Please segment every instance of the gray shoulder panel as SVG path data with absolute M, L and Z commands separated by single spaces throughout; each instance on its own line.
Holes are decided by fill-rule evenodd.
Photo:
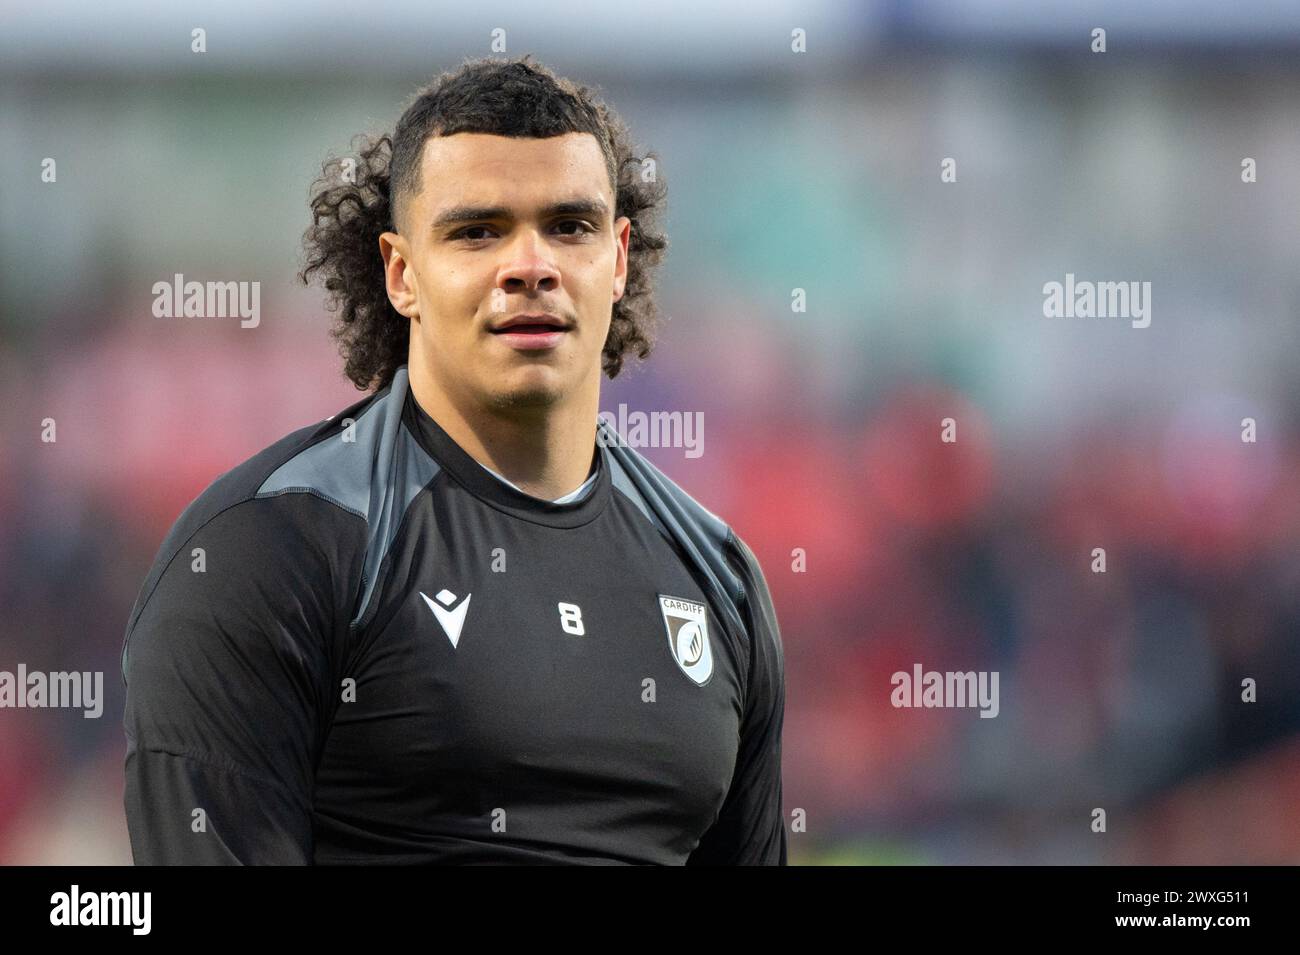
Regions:
M 604 418 L 597 420 L 598 440 L 606 450 L 614 486 L 633 502 L 659 529 L 677 541 L 704 574 L 709 588 L 714 591 L 729 620 L 741 634 L 745 632 L 739 605 L 745 600 L 743 584 L 730 565 L 726 553 L 731 530 L 727 524 L 692 498 L 637 451 L 626 444 Z
M 611 465 L 611 481 L 614 488 L 622 493 L 641 511 L 643 515 L 663 533 L 667 535 L 670 533 L 668 529 L 649 506 L 645 498 L 633 482 L 626 469 L 615 455 L 609 454 L 606 459 Z M 602 428 L 603 424 L 598 423 L 598 429 Z
M 370 404 L 356 420 L 342 419 L 338 423 L 338 432 L 307 448 L 275 470 L 257 490 L 257 498 L 293 492 L 313 493 L 367 520 L 368 537 L 363 569 L 363 585 L 352 624 L 362 619 L 375 590 L 379 568 L 394 540 L 403 517 L 412 500 L 438 474 L 438 465 L 418 444 L 408 429 L 402 426 L 402 415 L 408 389 L 407 368 L 399 368 L 387 393 Z

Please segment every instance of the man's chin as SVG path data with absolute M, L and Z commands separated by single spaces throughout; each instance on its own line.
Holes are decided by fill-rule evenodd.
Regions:
M 496 388 L 490 394 L 489 400 L 493 406 L 502 411 L 544 410 L 559 404 L 564 396 L 563 390 L 557 383 L 534 380 Z

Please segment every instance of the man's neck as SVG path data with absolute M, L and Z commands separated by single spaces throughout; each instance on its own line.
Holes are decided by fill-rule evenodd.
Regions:
M 413 362 L 408 368 L 409 386 L 420 407 L 475 461 L 501 475 L 529 495 L 549 501 L 562 497 L 579 488 L 590 474 L 595 446 L 596 424 L 599 396 L 579 398 L 543 409 L 499 410 L 455 401 Z

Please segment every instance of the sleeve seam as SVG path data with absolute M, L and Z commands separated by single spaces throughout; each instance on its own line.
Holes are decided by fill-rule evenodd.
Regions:
M 238 775 L 251 781 L 273 789 L 287 796 L 301 808 L 311 811 L 310 803 L 283 783 L 250 771 L 232 760 L 205 753 L 171 747 L 153 745 L 137 746 L 137 752 L 145 752 L 191 760 L 222 772 Z
M 745 583 L 745 574 L 741 572 L 736 574 L 740 596 L 737 609 L 741 622 L 745 625 L 746 648 L 748 652 L 742 701 L 742 718 L 738 730 L 742 735 L 749 718 L 758 649 L 758 636 L 751 603 L 748 599 Z M 725 548 L 734 554 L 743 570 L 747 562 L 737 536 L 729 525 Z
M 280 495 L 267 495 L 262 497 L 256 496 L 247 497 L 226 506 L 203 522 L 190 533 L 169 558 L 150 589 L 148 595 L 140 602 L 138 611 L 134 612 L 128 622 L 127 632 L 124 638 L 120 664 L 123 685 L 127 685 L 126 672 L 126 664 L 130 639 L 137 624 L 152 600 L 167 573 L 174 562 L 201 531 L 229 511 L 253 501 L 274 499 Z M 313 495 L 326 502 L 339 508 L 345 512 L 361 518 L 364 522 L 364 517 L 321 495 Z

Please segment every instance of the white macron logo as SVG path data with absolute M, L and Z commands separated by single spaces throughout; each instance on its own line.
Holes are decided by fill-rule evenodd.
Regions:
M 454 648 L 457 647 L 472 594 L 468 594 L 459 607 L 454 610 L 449 609 L 457 599 L 456 595 L 443 588 L 436 596 L 436 602 L 420 591 L 420 595 L 430 607 Z

